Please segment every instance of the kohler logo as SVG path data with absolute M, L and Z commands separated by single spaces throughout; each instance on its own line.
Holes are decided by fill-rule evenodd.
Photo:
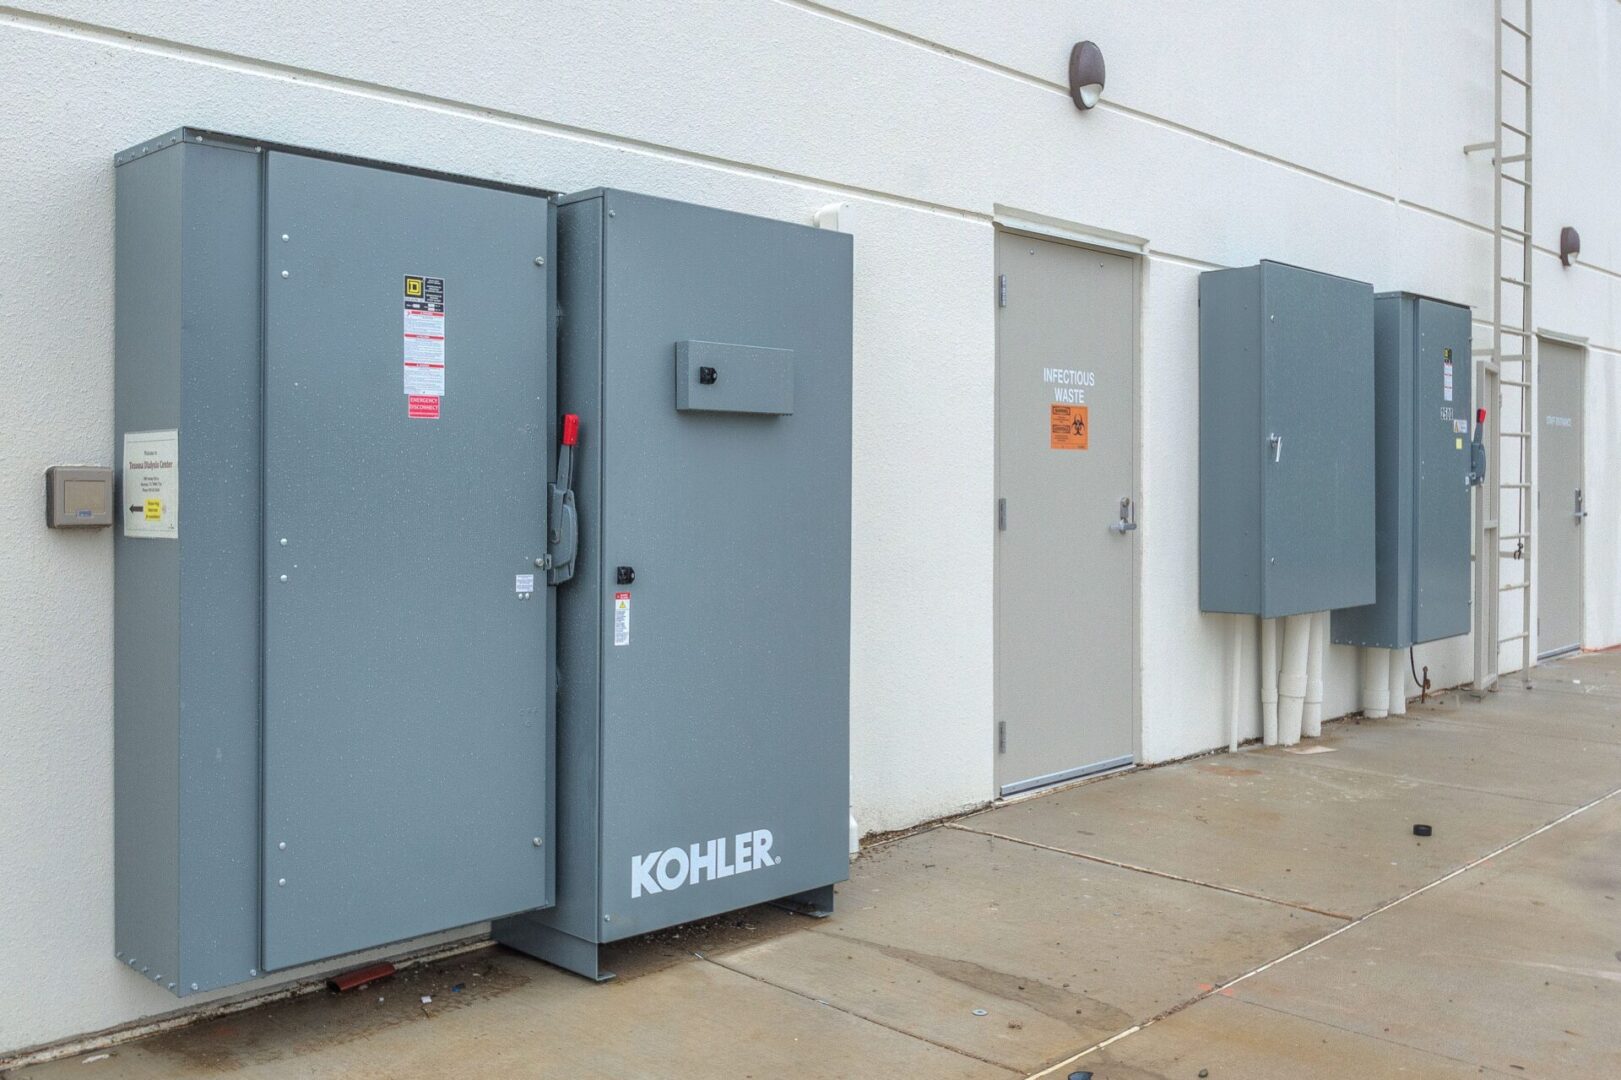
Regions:
M 770 830 L 761 829 L 738 834 L 730 839 L 723 837 L 631 857 L 632 898 L 674 890 L 686 885 L 719 879 L 780 864 L 781 858 L 771 854 L 773 836 Z

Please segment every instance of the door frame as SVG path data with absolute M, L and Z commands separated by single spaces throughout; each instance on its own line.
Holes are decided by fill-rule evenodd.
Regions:
M 1577 431 L 1577 474 L 1584 497 L 1588 491 L 1586 440 L 1587 414 L 1586 375 L 1590 358 L 1589 339 L 1540 327 L 1536 331 L 1535 385 L 1532 402 L 1533 432 L 1530 468 L 1536 484 L 1533 548 L 1535 566 L 1527 567 L 1531 582 L 1532 608 L 1535 629 L 1533 662 L 1582 651 L 1585 646 L 1586 582 L 1585 545 L 1586 529 L 1577 530 L 1577 642 L 1575 648 L 1553 653 L 1543 653 L 1540 629 L 1541 582 L 1540 578 L 1541 510 L 1540 468 L 1542 447 L 1541 426 L 1534 418 L 1542 413 L 1542 345 L 1546 342 L 1572 349 L 1577 355 L 1577 372 L 1581 410 Z
M 996 499 L 1000 498 L 1002 462 L 999 408 L 1000 364 L 998 238 L 1006 233 L 1130 259 L 1133 269 L 1132 384 L 1134 433 L 1130 482 L 1134 509 L 1140 528 L 1132 543 L 1132 610 L 1129 630 L 1130 652 L 1131 762 L 1119 768 L 1132 768 L 1142 763 L 1142 536 L 1149 525 L 1144 523 L 1142 491 L 1143 429 L 1143 319 L 1147 257 L 1147 240 L 1043 217 L 1020 214 L 998 204 L 991 234 L 992 258 L 993 371 L 991 409 L 993 432 L 993 496 L 989 523 L 993 548 L 992 569 L 992 627 L 993 649 L 992 711 L 989 728 L 989 748 L 991 755 L 991 794 L 994 802 L 1044 793 L 1116 770 L 1089 771 L 1003 796 L 997 774 L 999 706 L 1000 637 L 998 633 L 1001 593 Z

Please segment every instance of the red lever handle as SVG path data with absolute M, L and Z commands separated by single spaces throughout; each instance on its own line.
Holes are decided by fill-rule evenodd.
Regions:
M 571 447 L 577 445 L 579 433 L 579 415 L 570 413 L 563 416 L 562 434 L 561 441 L 562 445 Z

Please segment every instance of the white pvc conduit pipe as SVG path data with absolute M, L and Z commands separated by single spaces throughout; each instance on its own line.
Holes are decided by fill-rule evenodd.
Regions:
M 1279 697 L 1278 714 L 1278 742 L 1290 747 L 1298 743 L 1302 732 L 1304 702 L 1307 679 L 1308 655 L 1313 615 L 1291 615 L 1284 620 L 1281 666 L 1278 682 Z
M 1394 716 L 1405 715 L 1407 702 L 1408 658 L 1402 649 L 1393 649 L 1388 651 L 1390 656 L 1389 673 L 1389 691 L 1388 714 Z
M 1229 752 L 1236 752 L 1239 746 L 1240 700 L 1242 675 L 1241 674 L 1244 630 L 1247 621 L 1245 616 L 1235 614 L 1229 617 L 1228 662 L 1228 683 L 1227 718 L 1229 737 Z
M 1264 618 L 1260 619 L 1260 647 L 1259 651 L 1260 683 L 1260 693 L 1262 712 L 1263 744 L 1270 746 L 1277 744 L 1279 732 L 1279 707 L 1277 620 Z
M 1302 718 L 1302 736 L 1315 738 L 1321 735 L 1324 688 L 1323 671 L 1329 631 L 1329 612 L 1320 612 L 1308 617 L 1311 621 L 1310 641 L 1308 647 L 1305 694 Z
M 1361 651 L 1362 708 L 1365 715 L 1372 720 L 1387 717 L 1389 709 L 1389 650 L 1365 646 Z

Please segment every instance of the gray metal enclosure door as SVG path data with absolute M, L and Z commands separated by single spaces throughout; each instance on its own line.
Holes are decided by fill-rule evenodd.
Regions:
M 1134 755 L 1135 531 L 1117 528 L 1134 521 L 1136 261 L 1124 256 L 1003 232 L 997 238 L 998 273 L 1005 279 L 1005 305 L 997 309 L 997 467 L 996 656 L 997 782 L 1003 795 L 1130 761 Z
M 1538 340 L 1538 460 L 1537 612 L 1539 656 L 1547 656 L 1581 647 L 1582 598 L 1582 531 L 1585 508 L 1582 473 L 1583 351 L 1576 347 L 1547 340 Z
M 537 197 L 325 160 L 268 154 L 266 225 L 265 667 L 262 886 L 264 967 L 274 969 L 542 905 L 549 900 L 547 824 L 550 787 L 551 610 L 543 574 L 530 599 L 519 595 L 545 546 L 544 492 L 551 426 L 548 268 L 535 265 L 551 237 L 551 206 Z M 430 405 L 406 396 L 405 303 L 419 293 L 431 300 L 443 283 L 443 396 Z

